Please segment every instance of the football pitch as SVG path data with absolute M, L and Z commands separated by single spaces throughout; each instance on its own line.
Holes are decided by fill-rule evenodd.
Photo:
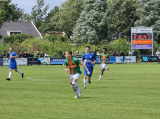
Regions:
M 108 64 L 109 71 L 105 71 L 103 76 L 101 80 L 98 80 L 100 73 L 100 65 L 95 65 L 91 81 L 91 85 L 87 83 L 87 89 L 83 89 L 83 69 L 81 65 L 81 69 L 82 73 L 78 81 L 78 84 L 81 90 L 82 94 L 81 98 L 76 99 L 74 98 L 75 94 L 72 89 L 69 82 L 69 73 L 66 73 L 63 65 L 35 66 L 18 66 L 19 70 L 24 73 L 24 78 L 22 79 L 20 74 L 13 72 L 12 73 L 11 81 L 7 81 L 4 79 L 8 78 L 9 70 L 9 66 L 0 67 L 0 119 L 67 119 L 65 118 L 72 119 L 142 119 L 160 119 L 160 64 L 153 64 L 150 63 L 146 64 Z

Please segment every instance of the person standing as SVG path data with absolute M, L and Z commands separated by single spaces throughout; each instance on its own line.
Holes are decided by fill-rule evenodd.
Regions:
M 27 58 L 27 55 L 26 50 L 23 55 L 23 58 Z
M 43 50 L 40 55 L 41 58 L 45 57 L 44 56 Z
M 78 86 L 77 82 L 79 77 L 81 73 L 79 64 L 81 64 L 86 70 L 88 75 L 90 74 L 89 70 L 87 68 L 83 63 L 79 61 L 80 60 L 72 56 L 72 51 L 68 50 L 67 52 L 66 50 L 65 57 L 66 57 L 65 64 L 65 71 L 68 72 L 69 72 L 69 69 L 67 68 L 70 68 L 70 82 L 71 86 L 73 89 L 73 90 L 76 94 L 77 95 L 73 98 L 76 98 L 81 97 L 81 91 Z
M 31 59 L 32 58 L 34 57 L 34 53 L 32 52 L 30 55 Z
M 28 59 L 30 56 L 30 52 L 28 50 L 27 57 Z
M 1 58 L 6 58 L 6 56 L 4 52 L 1 54 Z
M 84 88 L 82 89 L 86 89 L 86 82 L 87 76 L 88 76 L 88 81 L 89 85 L 91 82 L 91 78 L 93 70 L 93 66 L 96 62 L 96 58 L 94 53 L 90 53 L 90 46 L 86 46 L 86 53 L 83 55 L 81 63 L 82 61 L 82 63 L 85 62 L 85 64 L 90 73 L 90 75 L 88 75 L 87 75 L 87 71 L 84 67 L 84 80 L 83 78 Z
M 109 70 L 106 66 L 106 64 L 108 64 L 109 61 L 110 61 L 110 57 L 109 57 L 109 54 L 107 54 L 107 49 L 106 48 L 103 48 L 103 53 L 100 54 L 99 63 L 100 63 L 100 61 L 101 61 L 101 73 L 100 76 L 98 80 L 100 80 L 102 77 L 103 76 L 103 73 L 105 70 Z M 101 60 L 102 59 L 102 60 Z
M 22 53 L 20 52 L 18 56 L 18 58 L 22 58 Z
M 9 78 L 5 79 L 9 81 L 10 81 L 12 73 L 13 68 L 14 69 L 16 73 L 17 71 L 20 75 L 21 73 L 21 75 L 23 79 L 24 75 L 21 71 L 17 70 L 17 64 L 15 58 L 18 58 L 17 54 L 15 52 L 14 53 L 12 48 L 11 47 L 9 50 L 10 55 L 9 53 L 9 57 L 10 59 L 9 72 Z

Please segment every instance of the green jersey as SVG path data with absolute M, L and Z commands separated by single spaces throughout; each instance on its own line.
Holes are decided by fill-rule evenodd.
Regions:
M 74 75 L 74 74 L 78 73 L 81 74 L 80 68 L 79 63 L 80 65 L 80 60 L 74 57 L 73 56 L 72 60 L 66 59 L 65 62 L 65 66 L 68 66 L 70 69 L 70 74 Z
M 100 57 L 102 60 L 101 59 L 101 64 L 106 64 L 107 60 L 110 58 L 109 55 L 110 54 L 105 54 L 101 53 L 100 56 Z
M 86 54 L 86 50 L 84 50 L 83 54 Z M 91 49 L 90 52 L 91 53 L 92 53 Z

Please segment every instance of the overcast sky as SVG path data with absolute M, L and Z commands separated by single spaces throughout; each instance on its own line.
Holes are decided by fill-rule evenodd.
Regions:
M 30 14 L 32 10 L 32 7 L 35 5 L 37 5 L 37 0 L 12 0 L 11 4 L 12 3 L 18 4 L 17 8 L 18 7 L 19 8 L 23 8 L 25 11 L 25 13 L 29 13 Z M 54 6 L 60 6 L 62 2 L 63 4 L 63 2 L 67 0 L 44 0 L 44 6 L 48 5 L 49 3 L 50 7 L 49 10 L 46 12 L 49 12 L 52 8 L 53 10 Z

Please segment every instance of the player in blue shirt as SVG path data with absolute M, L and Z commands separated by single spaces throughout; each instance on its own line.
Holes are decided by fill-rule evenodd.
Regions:
M 90 75 L 88 75 L 88 82 L 90 85 L 91 81 L 91 78 L 93 70 L 93 66 L 96 62 L 96 58 L 94 54 L 90 52 L 90 46 L 86 46 L 86 52 L 83 56 L 82 58 L 82 62 L 84 62 L 86 66 L 90 73 Z M 86 84 L 87 72 L 85 68 L 84 71 L 84 80 L 83 81 L 84 85 L 84 89 L 86 89 Z
M 12 73 L 12 69 L 14 69 L 16 73 L 17 71 L 20 75 L 21 73 L 22 79 L 23 77 L 25 75 L 18 70 L 17 69 L 17 64 L 15 58 L 18 58 L 17 54 L 14 52 L 13 51 L 12 47 L 11 49 L 10 47 L 9 52 L 10 53 L 8 59 L 10 58 L 9 72 L 9 78 L 5 79 L 9 81 L 10 81 Z

